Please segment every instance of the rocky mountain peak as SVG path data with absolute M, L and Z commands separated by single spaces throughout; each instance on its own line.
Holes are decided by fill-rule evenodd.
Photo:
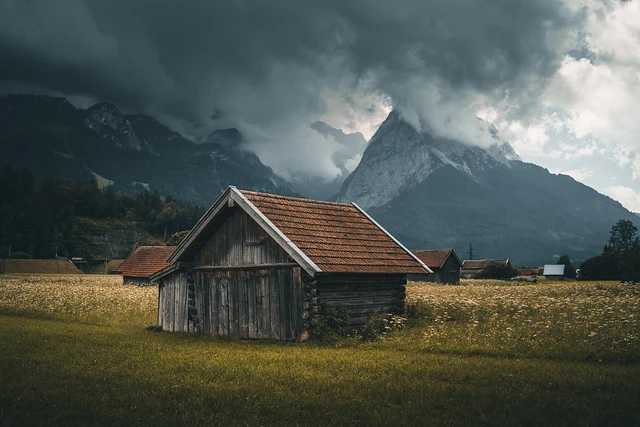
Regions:
M 124 149 L 138 152 L 143 151 L 153 151 L 152 148 L 141 142 L 137 136 L 130 122 L 126 117 L 116 106 L 105 102 L 101 102 L 90 107 L 86 112 L 85 124 L 104 139 L 112 142 L 118 147 Z
M 338 195 L 338 201 L 355 202 L 364 208 L 384 205 L 404 190 L 420 183 L 437 170 L 444 167 L 451 167 L 475 180 L 478 172 L 498 167 L 508 167 L 511 161 L 519 158 L 511 146 L 501 138 L 493 126 L 487 123 L 487 131 L 496 143 L 486 149 L 476 146 L 467 145 L 459 141 L 438 137 L 426 132 L 419 132 L 403 119 L 397 111 L 392 111 L 371 139 L 359 165 L 344 183 Z

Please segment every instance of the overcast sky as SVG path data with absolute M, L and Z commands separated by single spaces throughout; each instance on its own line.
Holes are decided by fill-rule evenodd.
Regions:
M 247 138 L 249 147 L 285 178 L 320 177 L 330 178 L 340 173 L 331 157 L 340 147 L 308 126 L 319 119 L 347 132 L 361 131 L 368 139 L 393 107 L 417 128 L 481 145 L 483 141 L 474 132 L 476 115 L 492 121 L 525 161 L 536 163 L 555 173 L 564 173 L 616 199 L 632 211 L 640 211 L 640 1 L 544 0 L 353 0 L 138 1 L 68 0 L 0 0 L 0 92 L 38 92 L 64 96 L 80 107 L 107 100 L 128 112 L 147 112 L 195 139 L 216 128 L 237 126 Z

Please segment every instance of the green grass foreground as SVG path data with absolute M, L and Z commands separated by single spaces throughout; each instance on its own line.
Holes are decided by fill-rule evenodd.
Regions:
M 508 285 L 492 282 L 466 282 L 461 286 L 437 286 L 416 282 L 407 287 L 409 327 L 371 344 L 353 338 L 331 344 L 244 341 L 146 331 L 156 320 L 157 288 L 122 287 L 119 276 L 0 275 L 0 425 L 503 425 L 640 425 L 640 350 L 638 335 L 640 289 L 636 286 L 613 283 Z

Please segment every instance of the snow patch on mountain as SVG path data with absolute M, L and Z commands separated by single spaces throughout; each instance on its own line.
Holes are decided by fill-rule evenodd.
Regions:
M 104 177 L 92 170 L 89 170 L 90 172 L 93 176 L 96 182 L 97 187 L 102 190 L 114 184 L 114 181 Z
M 157 155 L 157 153 L 149 143 L 138 138 L 129 120 L 114 105 L 102 102 L 91 107 L 87 110 L 87 116 L 84 123 L 92 130 L 97 133 L 104 139 L 112 142 L 118 147 L 127 150 L 138 152 L 147 151 Z
M 477 178 L 473 174 L 465 161 L 462 165 L 455 162 L 450 159 L 442 152 L 436 148 L 430 147 L 430 149 L 443 163 L 448 164 L 452 166 L 462 172 L 467 174 L 473 179 L 477 181 Z

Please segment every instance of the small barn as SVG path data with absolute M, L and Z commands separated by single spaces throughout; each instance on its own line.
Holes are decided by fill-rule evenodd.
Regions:
M 548 280 L 563 280 L 564 276 L 565 264 L 550 264 L 548 265 L 544 265 L 543 276 Z
M 123 284 L 128 284 L 144 286 L 153 284 L 150 278 L 151 275 L 168 266 L 167 260 L 177 247 L 173 246 L 142 246 L 138 248 L 114 270 L 115 273 L 122 274 L 123 278 Z
M 240 190 L 230 186 L 192 229 L 169 258 L 170 265 L 151 278 L 159 284 L 158 324 L 163 330 L 197 332 L 213 335 L 286 340 L 305 340 L 310 327 L 318 322 L 325 306 L 344 309 L 349 316 L 351 326 L 357 326 L 378 310 L 398 314 L 404 311 L 406 274 L 428 274 L 429 268 L 355 204 L 333 203 Z
M 424 275 L 416 275 L 412 274 L 407 276 L 407 280 L 420 281 L 427 281 L 436 283 L 451 284 L 459 283 L 460 279 L 460 270 L 462 263 L 458 257 L 452 249 L 442 249 L 438 250 L 418 250 L 412 251 L 414 255 L 426 264 L 433 272 L 433 274 Z
M 533 277 L 542 275 L 543 273 L 543 267 L 533 268 L 528 268 L 524 267 L 526 268 L 519 268 L 518 271 L 518 276 L 529 276 Z
M 460 273 L 461 277 L 466 279 L 473 278 L 477 274 L 484 268 L 490 264 L 506 265 L 510 265 L 509 259 L 484 259 L 482 260 L 464 260 L 462 264 Z

